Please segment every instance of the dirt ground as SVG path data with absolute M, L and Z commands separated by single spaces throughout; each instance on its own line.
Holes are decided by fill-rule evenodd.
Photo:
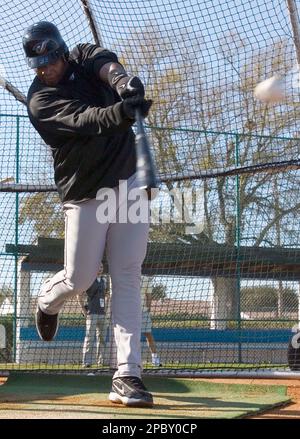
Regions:
M 260 414 L 246 416 L 251 419 L 293 419 L 300 418 L 300 380 L 292 379 L 263 379 L 265 378 L 257 379 L 249 379 L 239 378 L 231 379 L 223 378 L 225 379 L 217 378 L 209 378 L 207 379 L 201 379 L 202 381 L 230 383 L 240 384 L 273 385 L 283 385 L 287 386 L 288 390 L 288 395 L 292 401 L 288 404 L 283 407 L 281 407 L 266 411 Z M 0 385 L 5 383 L 7 377 L 0 377 Z

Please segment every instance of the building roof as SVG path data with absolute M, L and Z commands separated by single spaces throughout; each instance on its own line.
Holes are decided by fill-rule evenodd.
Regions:
M 300 249 L 290 248 L 255 247 L 234 247 L 208 240 L 194 240 L 190 242 L 149 242 L 147 253 L 143 266 L 143 273 L 148 275 L 181 276 L 220 277 L 241 278 L 287 280 L 300 280 Z M 6 252 L 26 256 L 22 261 L 22 269 L 29 271 L 57 271 L 63 268 L 64 246 L 64 240 L 39 237 L 37 245 L 20 245 L 6 244 Z M 107 264 L 104 259 L 104 273 L 107 272 Z

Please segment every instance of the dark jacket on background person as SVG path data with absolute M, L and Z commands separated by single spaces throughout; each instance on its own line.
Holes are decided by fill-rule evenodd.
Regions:
M 93 314 L 104 315 L 105 313 L 105 301 L 106 283 L 103 277 L 99 278 L 101 279 L 96 279 L 89 289 L 86 292 L 86 299 L 85 308 L 87 315 Z

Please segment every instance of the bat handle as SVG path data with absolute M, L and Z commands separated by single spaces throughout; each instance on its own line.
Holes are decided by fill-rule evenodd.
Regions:
M 141 114 L 140 109 L 135 109 L 135 117 L 137 128 L 137 137 L 138 141 L 137 156 L 137 179 L 140 184 L 140 188 L 147 190 L 149 200 L 150 199 L 156 196 L 151 197 L 151 189 L 156 189 L 158 185 L 155 168 L 151 154 L 149 146 L 148 138 L 145 130 L 143 122 L 143 118 Z M 142 149 L 139 148 L 142 147 Z
M 135 113 L 135 117 L 136 123 L 138 127 L 138 130 L 144 132 L 143 119 L 141 114 L 140 109 L 136 108 Z

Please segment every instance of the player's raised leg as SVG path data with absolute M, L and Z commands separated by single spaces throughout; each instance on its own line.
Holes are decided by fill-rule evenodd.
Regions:
M 103 255 L 108 224 L 99 224 L 96 217 L 96 213 L 99 203 L 95 198 L 87 201 L 79 203 L 64 203 L 65 225 L 65 242 L 64 269 L 56 274 L 45 282 L 42 287 L 39 295 L 36 316 L 36 327 L 41 339 L 48 341 L 52 340 L 55 336 L 58 328 L 58 315 L 66 299 L 88 289 L 96 278 L 100 263 Z

